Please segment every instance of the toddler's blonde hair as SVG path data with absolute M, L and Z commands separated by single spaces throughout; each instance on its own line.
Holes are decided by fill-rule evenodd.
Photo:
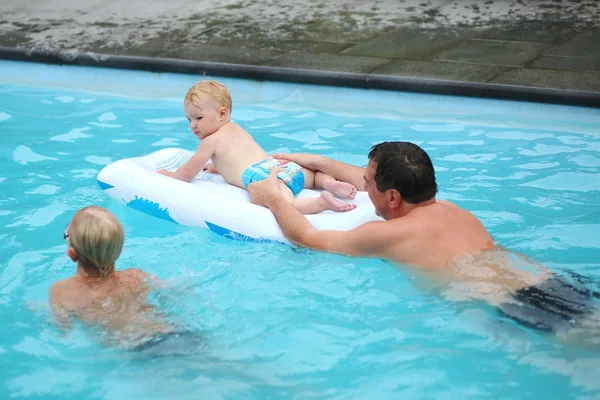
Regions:
M 230 93 L 225 85 L 217 81 L 211 80 L 203 80 L 192 86 L 188 91 L 185 97 L 184 104 L 186 104 L 190 102 L 194 104 L 196 100 L 206 96 L 220 107 L 225 107 L 228 112 L 231 113 L 232 107 L 232 101 Z
M 122 225 L 116 217 L 109 211 L 101 207 L 95 206 L 89 206 L 78 211 L 73 218 L 69 226 L 69 245 L 77 252 L 78 260 L 85 268 L 97 270 L 103 279 L 115 270 L 115 262 L 121 254 L 124 242 L 124 233 Z

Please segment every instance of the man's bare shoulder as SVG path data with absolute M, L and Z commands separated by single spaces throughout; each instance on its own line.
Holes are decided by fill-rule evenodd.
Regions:
M 457 209 L 461 209 L 460 207 L 455 204 L 451 202 L 446 200 L 442 200 L 436 199 L 436 204 L 453 208 Z

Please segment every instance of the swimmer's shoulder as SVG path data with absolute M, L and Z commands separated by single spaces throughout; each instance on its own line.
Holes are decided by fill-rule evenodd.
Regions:
M 124 270 L 118 271 L 119 274 L 123 276 L 137 280 L 142 280 L 146 279 L 149 275 L 148 273 L 139 268 L 132 267 L 134 268 L 129 268 Z
M 70 276 L 70 278 L 55 282 L 49 289 L 49 299 L 50 303 L 53 307 L 64 308 L 64 309 L 69 308 L 74 301 L 77 297 L 78 291 L 78 286 L 74 278 Z

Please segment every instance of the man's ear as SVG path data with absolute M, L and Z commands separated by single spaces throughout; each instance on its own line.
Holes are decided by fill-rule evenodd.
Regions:
M 76 262 L 78 258 L 77 255 L 77 253 L 75 249 L 71 247 L 69 247 L 67 251 L 68 256 L 70 257 L 73 262 Z
M 391 189 L 387 191 L 387 195 L 388 203 L 391 208 L 395 208 L 399 207 L 402 201 L 402 197 L 398 191 L 394 189 Z

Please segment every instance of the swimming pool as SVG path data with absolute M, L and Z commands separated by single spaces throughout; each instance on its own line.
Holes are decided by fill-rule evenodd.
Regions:
M 180 226 L 128 209 L 107 198 L 96 184 L 96 173 L 109 162 L 167 147 L 195 148 L 197 141 L 188 131 L 181 104 L 183 94 L 199 77 L 191 76 L 0 62 L 1 198 L 0 318 L 4 323 L 0 344 L 0 397 L 75 398 L 236 398 L 502 398 L 592 398 L 600 395 L 600 351 L 564 346 L 541 334 L 518 326 L 477 303 L 450 303 L 437 291 L 428 291 L 411 270 L 395 268 L 379 260 L 357 259 L 302 250 L 276 244 L 234 242 L 205 230 Z M 233 119 L 249 130 L 266 150 L 309 151 L 364 166 L 368 147 L 383 140 L 408 140 L 419 144 L 430 153 L 436 168 L 441 196 L 476 213 L 500 243 L 529 256 L 558 271 L 570 269 L 599 280 L 600 257 L 600 110 L 593 109 L 436 96 L 221 79 L 233 91 Z M 77 209 L 90 204 L 106 206 L 124 222 L 127 245 L 117 267 L 139 266 L 169 281 L 172 287 L 166 298 L 155 299 L 177 321 L 205 334 L 207 346 L 186 357 L 142 358 L 97 346 L 82 328 L 63 338 L 48 324 L 47 291 L 51 283 L 71 275 L 75 268 L 66 258 L 62 229 Z

